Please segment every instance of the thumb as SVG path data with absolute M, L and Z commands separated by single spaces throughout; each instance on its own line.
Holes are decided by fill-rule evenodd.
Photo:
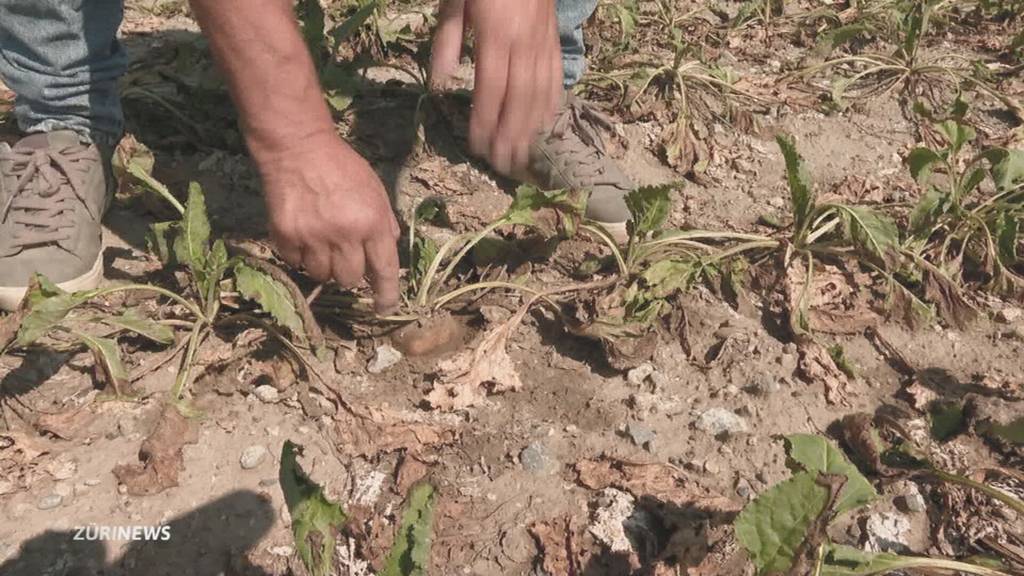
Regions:
M 441 5 L 438 25 L 436 29 L 432 46 L 430 70 L 430 86 L 435 89 L 443 89 L 453 76 L 458 66 L 462 50 L 465 22 L 465 8 L 466 0 L 447 0 Z

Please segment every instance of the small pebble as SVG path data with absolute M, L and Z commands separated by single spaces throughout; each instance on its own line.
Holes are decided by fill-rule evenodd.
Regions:
M 738 481 L 736 487 L 736 492 L 738 496 L 744 499 L 751 499 L 754 493 L 754 490 L 750 482 L 745 478 L 741 477 Z
M 61 505 L 63 498 L 60 494 L 51 494 L 44 497 L 38 502 L 37 507 L 40 510 L 48 510 L 56 508 Z
M 403 359 L 402 353 L 389 345 L 385 344 L 378 347 L 375 351 L 374 357 L 372 358 L 367 367 L 367 371 L 372 374 L 380 374 L 397 364 Z
M 578 427 L 572 424 L 568 424 L 570 425 L 565 426 L 564 431 L 569 434 L 576 434 L 578 431 Z
M 254 395 L 262 402 L 271 404 L 278 402 L 280 398 L 279 391 L 269 384 L 265 384 L 256 387 L 254 390 Z
M 241 468 L 246 470 L 253 469 L 260 465 L 264 460 L 268 453 L 266 448 L 261 445 L 254 445 L 245 449 L 242 453 L 240 459 Z
M 643 385 L 648 378 L 652 376 L 655 371 L 653 364 L 645 363 L 630 370 L 627 374 L 627 381 L 632 385 L 638 387 Z
M 266 478 L 259 481 L 259 486 L 264 487 L 269 487 L 273 486 L 277 484 L 278 480 L 277 478 Z
M 642 424 L 634 422 L 627 423 L 626 432 L 635 445 L 651 451 L 656 434 L 652 429 Z
M 747 421 L 733 412 L 723 408 L 711 408 L 701 414 L 696 423 L 697 429 L 708 433 L 716 437 L 724 433 L 734 434 L 742 432 L 746 432 L 750 429 Z
M 1011 324 L 1024 317 L 1024 309 L 1013 307 L 1006 307 L 995 313 L 995 318 L 998 322 L 1006 324 Z
M 91 487 L 99 485 L 102 482 L 98 479 L 95 478 L 85 479 L 84 484 Z
M 522 450 L 519 455 L 520 463 L 524 470 L 536 474 L 544 473 L 553 468 L 553 463 L 544 446 L 538 442 L 534 442 Z

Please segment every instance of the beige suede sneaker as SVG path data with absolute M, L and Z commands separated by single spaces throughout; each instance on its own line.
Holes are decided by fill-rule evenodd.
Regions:
M 109 166 L 109 155 L 104 155 L 96 145 L 82 143 L 78 135 L 70 130 L 25 136 L 12 147 L 0 142 L 0 309 L 12 310 L 19 306 L 34 272 L 42 274 L 68 292 L 96 288 L 103 279 L 103 264 L 101 220 L 112 196 L 113 180 Z
M 624 198 L 635 186 L 607 153 L 599 129 L 612 129 L 610 120 L 586 102 L 566 91 L 565 100 L 550 130 L 538 138 L 531 147 L 529 171 L 534 184 L 545 189 L 567 189 L 584 190 L 590 192 L 586 216 L 604 226 L 619 243 L 627 240 L 626 222 L 630 217 Z

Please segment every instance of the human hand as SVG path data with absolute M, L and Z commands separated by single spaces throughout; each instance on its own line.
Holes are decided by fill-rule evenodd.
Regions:
M 528 163 L 529 147 L 539 131 L 549 127 L 561 100 L 563 78 L 561 52 L 557 28 L 555 0 L 446 0 L 441 9 L 431 57 L 431 81 L 434 86 L 442 86 L 449 81 L 458 66 L 464 31 L 474 29 L 475 83 L 469 133 L 470 152 L 487 159 L 494 170 L 506 175 L 521 176 Z
M 292 147 L 277 151 L 270 155 L 255 155 L 264 186 L 271 236 L 281 257 L 291 265 L 304 268 L 311 277 L 320 281 L 332 279 L 344 287 L 354 287 L 367 275 L 375 294 L 375 307 L 378 313 L 388 313 L 396 307 L 399 299 L 397 241 L 400 231 L 383 184 L 368 163 L 334 133 L 325 132 L 301 140 Z

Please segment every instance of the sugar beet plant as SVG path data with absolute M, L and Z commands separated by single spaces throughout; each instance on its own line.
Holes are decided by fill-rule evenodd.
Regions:
M 1024 295 L 1024 279 L 1020 256 L 1022 242 L 1021 223 L 1024 218 L 1024 151 L 997 147 L 987 148 L 972 154 L 968 149 L 976 135 L 973 129 L 962 123 L 962 114 L 937 125 L 937 132 L 944 138 L 944 145 L 938 148 L 918 147 L 911 151 L 908 162 L 911 173 L 922 189 L 922 195 L 909 217 L 909 233 L 904 243 L 907 253 L 916 260 L 927 259 L 962 284 L 966 272 L 982 279 L 993 290 L 1011 296 Z
M 965 55 L 959 53 L 929 52 L 922 49 L 922 42 L 929 32 L 930 23 L 936 9 L 944 5 L 942 1 L 916 0 L 910 2 L 887 2 L 886 15 L 896 9 L 901 16 L 895 41 L 896 47 L 892 53 L 869 52 L 839 56 L 803 69 L 798 74 L 807 79 L 828 72 L 838 73 L 831 81 L 831 99 L 834 104 L 844 108 L 849 101 L 861 100 L 898 92 L 909 110 L 911 102 L 924 98 L 934 103 L 942 101 L 946 93 L 972 89 L 999 101 L 1019 117 L 1024 114 L 1024 108 L 1012 98 L 1001 92 L 984 77 L 976 72 L 984 68 Z M 869 21 L 849 24 L 826 35 L 824 39 L 829 51 L 861 35 L 878 30 L 877 26 Z
M 829 440 L 813 435 L 797 434 L 786 437 L 788 461 L 792 474 L 791 478 L 773 486 L 748 505 L 735 520 L 736 536 L 751 558 L 759 574 L 780 574 L 826 576 L 865 576 L 896 573 L 902 570 L 915 569 L 986 576 L 1008 576 L 997 561 L 988 561 L 985 565 L 964 561 L 881 552 L 875 553 L 832 541 L 827 530 L 836 520 L 868 505 L 879 496 L 870 482 Z M 944 481 L 973 482 L 963 477 L 942 472 L 937 475 Z M 988 488 L 986 494 L 998 492 Z
M 116 336 L 124 332 L 133 332 L 164 346 L 176 340 L 171 327 L 184 325 L 189 327 L 183 356 L 171 396 L 172 401 L 185 408 L 183 400 L 194 375 L 194 365 L 200 345 L 215 329 L 240 324 L 252 324 L 263 327 L 276 336 L 293 352 L 300 353 L 300 348 L 319 349 L 319 331 L 309 317 L 300 312 L 301 296 L 284 275 L 268 264 L 243 256 L 230 256 L 222 239 L 212 240 L 202 189 L 196 184 L 191 184 L 187 205 L 174 202 L 181 210 L 181 220 L 152 225 L 153 249 L 166 265 L 181 267 L 187 272 L 188 283 L 180 292 L 150 284 L 122 284 L 73 293 L 64 292 L 44 277 L 37 276 L 18 313 L 21 321 L 14 344 L 27 347 L 45 337 L 58 346 L 80 343 L 93 352 L 104 376 L 117 393 L 124 393 L 130 378 L 122 360 Z M 124 292 L 142 292 L 163 299 L 170 305 L 166 319 L 154 320 L 135 308 L 116 315 L 93 304 L 101 298 Z M 266 316 L 243 311 L 229 314 L 223 312 L 222 299 L 225 289 L 232 287 Z

